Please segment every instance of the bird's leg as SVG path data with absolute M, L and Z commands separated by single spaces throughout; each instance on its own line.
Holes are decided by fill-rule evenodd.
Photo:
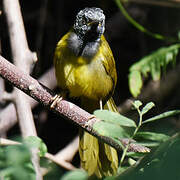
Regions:
M 91 115 L 88 119 L 87 125 L 89 125 L 89 123 L 90 123 L 92 119 L 97 118 L 95 115 Z M 103 104 L 101 99 L 99 102 L 100 106 L 100 110 L 103 110 Z
M 103 110 L 103 107 L 102 100 L 99 101 L 100 105 L 100 110 Z
M 57 104 L 58 103 L 63 99 L 63 97 L 59 95 L 56 94 L 52 99 L 52 105 L 51 103 L 50 108 L 53 108 L 51 109 L 55 108 L 55 107 Z

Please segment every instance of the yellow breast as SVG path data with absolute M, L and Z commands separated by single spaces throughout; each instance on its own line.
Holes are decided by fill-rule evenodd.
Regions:
M 112 82 L 111 78 L 107 75 L 103 66 L 100 62 L 96 61 L 95 61 L 88 64 L 84 64 L 60 63 L 59 65 L 56 69 L 56 76 L 60 77 L 62 78 L 58 78 L 58 85 L 64 89 L 68 89 L 71 97 L 78 97 L 82 96 L 86 97 L 90 99 L 98 100 L 103 99 L 107 96 L 112 89 Z M 82 61 L 81 57 L 78 59 L 74 57 L 75 62 Z
M 58 45 L 55 52 L 54 62 L 57 81 L 59 87 L 65 90 L 65 89 L 69 91 L 70 98 L 71 97 L 85 97 L 94 100 L 106 99 L 110 92 L 112 92 L 114 88 L 113 82 L 111 76 L 107 73 L 102 61 L 106 60 L 103 54 L 98 52 L 97 53 L 91 60 L 84 58 L 80 56 L 76 56 L 67 48 L 67 44 L 66 39 L 68 39 L 68 34 L 62 38 L 62 39 L 58 44 Z

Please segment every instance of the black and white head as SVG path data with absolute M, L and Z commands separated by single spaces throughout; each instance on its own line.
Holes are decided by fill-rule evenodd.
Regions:
M 105 28 L 105 15 L 103 14 L 103 10 L 99 8 L 93 7 L 91 8 L 86 8 L 82 10 L 77 14 L 75 22 L 73 27 L 77 35 L 81 37 L 86 37 L 94 39 L 99 39 L 104 32 Z

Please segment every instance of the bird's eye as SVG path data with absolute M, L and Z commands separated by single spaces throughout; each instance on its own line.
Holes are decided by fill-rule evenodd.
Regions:
M 89 21 L 88 17 L 85 15 L 82 17 L 82 24 L 87 24 Z
M 86 21 L 83 17 L 81 21 L 82 25 L 86 24 Z
M 84 20 L 82 20 L 82 23 L 85 24 L 87 22 Z

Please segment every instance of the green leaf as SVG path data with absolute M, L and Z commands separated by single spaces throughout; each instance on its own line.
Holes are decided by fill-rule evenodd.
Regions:
M 136 143 L 143 146 L 151 148 L 149 147 L 155 147 L 159 145 L 161 143 L 157 141 L 149 141 L 145 140 L 147 141 L 143 141 Z
M 13 163 L 14 165 L 18 165 L 23 164 L 26 162 L 30 161 L 31 156 L 30 153 L 29 149 L 25 146 L 21 145 L 15 145 L 11 146 L 7 146 L 5 150 L 5 154 L 8 165 L 10 162 L 10 164 Z
M 136 136 L 134 137 L 137 138 L 141 138 L 154 141 L 161 141 L 162 142 L 168 140 L 170 137 L 167 135 L 161 133 L 149 132 L 145 131 L 147 132 L 137 132 Z
M 93 129 L 99 133 L 100 135 L 114 138 L 118 139 L 119 138 L 127 138 L 131 137 L 133 133 L 135 128 L 125 127 L 119 126 L 115 124 L 111 123 L 108 123 L 104 121 L 100 121 L 98 122 L 93 125 Z
M 177 55 L 180 47 L 180 44 L 175 44 L 168 47 L 164 47 L 160 48 L 157 50 L 139 60 L 139 61 L 131 66 L 129 70 L 130 71 L 129 74 L 128 79 L 129 77 L 129 85 L 130 91 L 134 97 L 137 97 L 140 93 L 142 86 L 143 83 L 141 75 L 142 76 L 147 77 L 149 73 L 150 73 L 153 80 L 159 80 L 161 76 L 161 66 L 165 72 L 165 70 L 167 65 L 168 65 L 171 61 L 173 65 L 175 64 Z
M 94 110 L 94 115 L 98 118 L 105 121 L 106 122 L 113 123 L 120 126 L 132 127 L 136 127 L 136 125 L 134 121 L 124 116 L 114 112 L 106 110 L 96 110 L 95 112 Z
M 129 73 L 129 85 L 131 94 L 135 97 L 137 97 L 139 95 L 143 84 L 141 74 L 139 71 L 133 71 Z
M 134 105 L 135 109 L 139 109 L 140 106 L 142 106 L 142 102 L 140 100 L 136 100 L 133 102 L 133 107 Z
M 149 111 L 149 110 L 155 106 L 156 105 L 152 102 L 150 102 L 146 104 L 143 108 L 141 112 L 142 114 L 143 115 Z
M 94 124 L 93 129 L 99 133 L 100 135 L 109 137 L 118 139 L 119 138 L 124 138 L 131 137 L 136 127 L 136 125 L 134 121 L 128 118 L 117 113 L 106 110 L 96 110 L 95 112 L 94 110 L 94 115 L 98 118 L 102 120 Z
M 172 116 L 174 116 L 178 114 L 180 114 L 180 110 L 173 110 L 171 111 L 165 112 L 161 114 L 148 119 L 142 122 L 142 124 L 148 123 L 154 121 L 165 118 Z
M 62 176 L 61 180 L 87 180 L 88 178 L 88 174 L 83 170 L 73 170 L 75 171 L 71 171 Z
M 35 136 L 29 136 L 24 139 L 26 145 L 27 145 L 31 148 L 38 148 L 39 150 L 39 156 L 42 157 L 46 154 L 44 153 L 47 153 L 47 146 L 45 144 L 39 137 Z
M 0 152 L 3 153 L 4 159 L 0 158 L 0 178 L 1 180 L 1 176 L 4 180 L 10 180 L 8 179 L 17 180 L 25 180 L 23 179 L 34 180 L 35 178 L 35 173 L 34 168 L 31 161 L 31 153 L 28 147 L 24 144 L 19 144 L 21 145 L 15 145 L 3 147 L 3 150 L 5 150 Z

